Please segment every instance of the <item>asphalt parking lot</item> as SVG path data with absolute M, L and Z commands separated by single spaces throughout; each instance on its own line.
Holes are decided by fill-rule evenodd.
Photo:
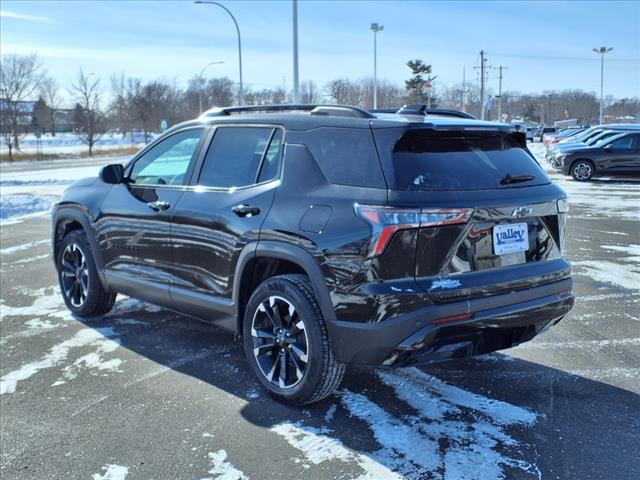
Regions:
M 605 178 L 583 185 L 554 173 L 550 174 L 569 193 L 571 204 L 567 243 L 568 258 L 574 263 L 576 306 L 569 316 L 547 333 L 522 346 L 476 359 L 401 370 L 350 370 L 338 394 L 303 410 L 281 406 L 264 394 L 246 366 L 240 344 L 229 333 L 151 305 L 121 297 L 113 312 L 101 319 L 84 322 L 70 316 L 60 297 L 50 254 L 48 216 L 36 216 L 1 226 L 0 414 L 1 440 L 0 476 L 4 479 L 92 479 L 96 480 L 175 479 L 356 479 L 408 478 L 415 479 L 640 479 L 640 179 Z

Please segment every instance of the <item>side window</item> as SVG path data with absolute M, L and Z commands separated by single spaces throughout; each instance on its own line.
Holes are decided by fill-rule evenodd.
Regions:
M 202 127 L 182 131 L 168 137 L 157 144 L 135 161 L 129 176 L 131 181 L 138 185 L 181 185 L 183 181 L 190 162 L 194 154 L 199 141 L 204 131 Z
M 239 187 L 251 185 L 255 183 L 261 161 L 272 133 L 273 129 L 268 127 L 219 127 L 216 132 L 207 152 L 198 181 L 198 185 L 223 188 Z
M 633 138 L 633 136 L 629 135 L 625 136 L 617 139 L 610 143 L 611 147 L 616 150 L 627 149 L 628 149 L 632 148 Z
M 323 127 L 310 131 L 306 139 L 307 145 L 318 165 L 326 178 L 332 183 L 353 186 L 376 188 L 386 188 L 386 184 L 382 173 L 381 166 L 370 129 L 365 129 Z
M 281 129 L 276 129 L 262 164 L 257 183 L 259 183 L 275 179 L 278 174 L 279 165 L 282 154 L 283 143 L 282 145 L 283 135 Z

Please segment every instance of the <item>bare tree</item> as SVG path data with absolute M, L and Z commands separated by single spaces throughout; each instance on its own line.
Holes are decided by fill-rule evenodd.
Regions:
M 204 94 L 208 105 L 220 107 L 233 105 L 235 96 L 234 92 L 233 83 L 229 78 L 224 77 L 222 78 L 210 78 L 204 87 Z
M 98 77 L 94 80 L 90 79 L 92 74 L 85 75 L 82 69 L 80 68 L 76 81 L 70 85 L 69 92 L 82 110 L 83 126 L 80 130 L 80 138 L 84 143 L 88 145 L 90 157 L 92 155 L 94 145 L 104 132 L 105 118 L 100 109 L 100 104 L 103 93 Z
M 308 81 L 301 82 L 300 87 L 300 101 L 304 104 L 313 104 L 317 103 L 320 99 L 320 95 L 316 85 L 312 80 Z
M 277 104 L 282 104 L 285 102 L 286 94 L 285 90 L 281 86 L 273 89 L 265 89 L 254 91 L 246 89 L 244 95 L 245 103 L 254 105 Z
M 385 80 L 378 79 L 377 90 L 378 108 L 393 108 L 398 109 L 404 104 L 404 92 L 397 86 Z M 373 108 L 373 93 L 374 85 L 373 78 L 368 77 L 358 81 L 362 95 L 361 105 L 367 108 Z
M 360 85 L 347 79 L 336 79 L 331 81 L 326 85 L 325 90 L 326 95 L 332 99 L 338 104 L 349 105 L 359 105 L 363 98 L 363 91 Z
M 162 120 L 166 120 L 170 125 L 184 119 L 178 107 L 182 100 L 182 93 L 178 91 L 175 84 L 160 80 L 155 80 L 144 84 L 138 79 L 129 79 L 127 85 L 126 101 L 127 115 L 132 121 L 135 127 L 141 128 L 147 141 L 150 132 L 158 131 Z
M 60 86 L 54 78 L 50 77 L 44 77 L 40 85 L 40 95 L 47 105 L 49 109 L 49 125 L 52 136 L 55 136 L 56 130 L 56 111 L 60 108 L 61 98 L 59 94 Z
M 42 63 L 37 54 L 33 53 L 29 55 L 19 55 L 15 54 L 3 56 L 0 65 L 0 97 L 4 103 L 0 108 L 2 112 L 0 129 L 3 133 L 3 138 L 9 149 L 9 158 L 12 159 L 12 147 L 19 151 L 19 134 L 23 133 L 28 126 L 21 125 L 21 119 L 24 115 L 22 103 L 33 97 L 36 92 L 44 74 L 42 70 Z
M 112 99 L 109 110 L 109 121 L 110 127 L 119 130 L 123 139 L 131 129 L 132 125 L 127 100 L 127 81 L 123 72 L 119 75 L 115 74 L 111 75 L 111 95 Z

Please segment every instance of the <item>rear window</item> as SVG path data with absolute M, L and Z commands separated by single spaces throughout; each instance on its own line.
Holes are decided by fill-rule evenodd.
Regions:
M 305 142 L 325 177 L 332 183 L 353 186 L 376 188 L 387 188 L 382 172 L 370 129 L 358 129 L 323 127 L 310 132 Z
M 413 130 L 406 133 L 395 145 L 393 151 L 394 188 L 398 190 L 472 190 L 537 185 L 549 183 L 548 179 L 537 163 L 508 133 L 470 132 L 435 132 L 420 130 Z

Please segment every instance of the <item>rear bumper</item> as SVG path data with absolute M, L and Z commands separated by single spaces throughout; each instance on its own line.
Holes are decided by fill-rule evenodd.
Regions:
M 454 303 L 431 305 L 380 323 L 330 322 L 328 328 L 334 350 L 340 362 L 354 364 L 400 366 L 413 363 L 427 363 L 455 358 L 473 356 L 511 347 L 530 340 L 546 328 L 560 321 L 572 308 L 574 301 L 571 277 L 559 281 L 529 289 Z M 473 315 L 468 319 L 434 323 L 439 320 L 469 313 Z

